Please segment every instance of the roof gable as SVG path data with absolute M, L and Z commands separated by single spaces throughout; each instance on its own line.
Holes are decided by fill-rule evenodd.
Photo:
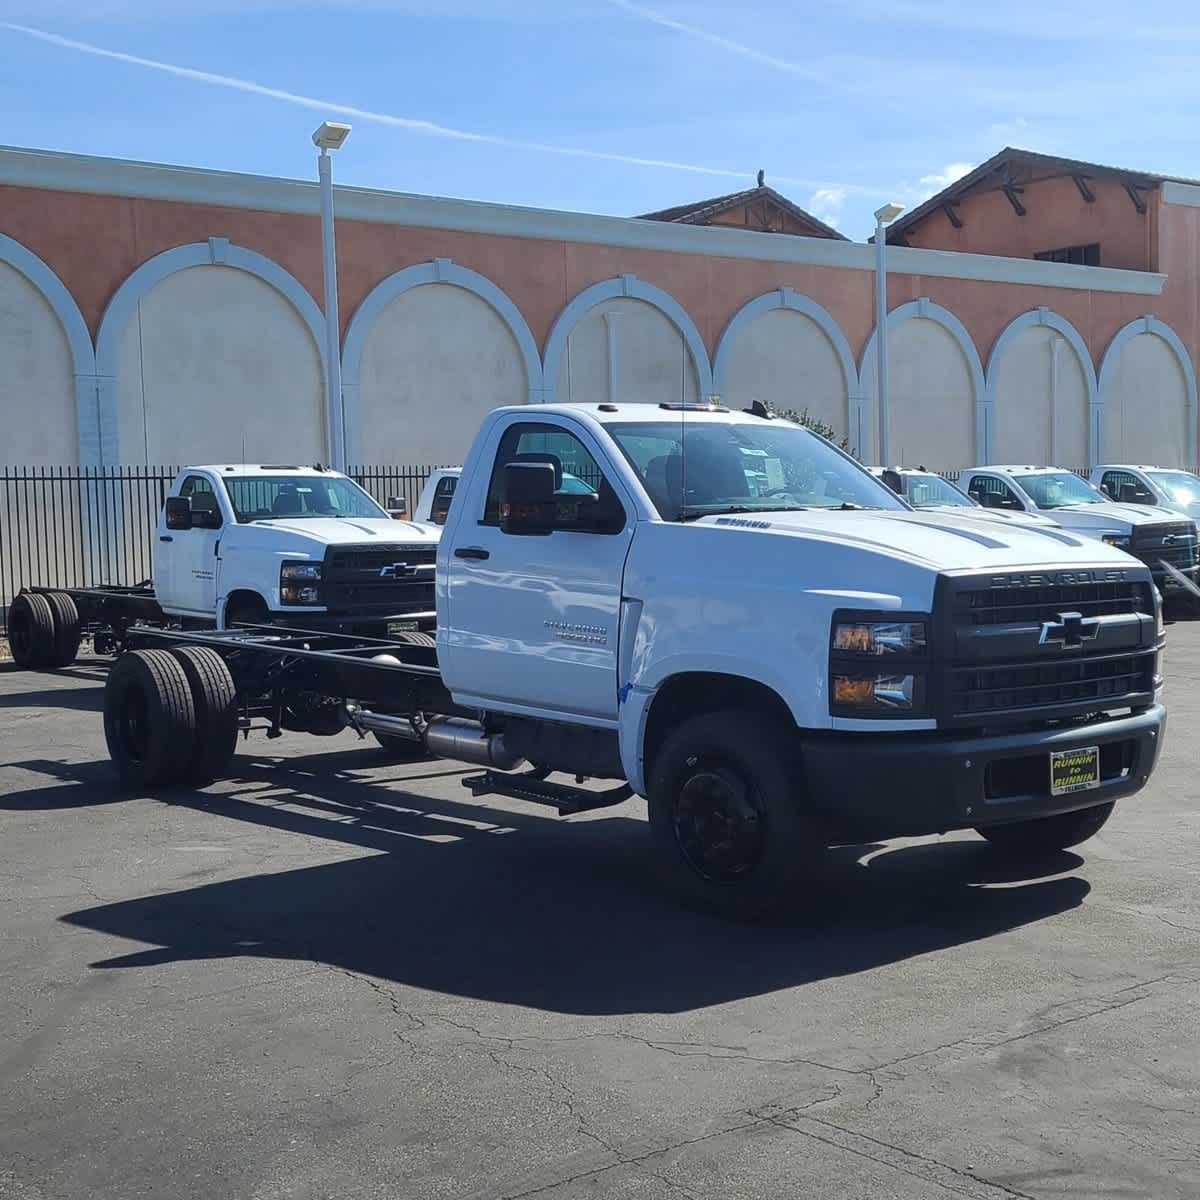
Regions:
M 763 184 L 752 188 L 640 215 L 637 219 L 699 225 L 718 223 L 718 218 L 742 208 L 747 214 L 746 224 L 749 228 L 775 232 L 793 232 L 783 228 L 770 229 L 772 212 L 800 226 L 800 235 L 847 240 L 843 234 L 806 211 L 769 186 Z
M 998 153 L 891 224 L 888 229 L 888 242 L 902 244 L 906 232 L 938 210 L 945 210 L 952 224 L 958 225 L 954 208 L 968 193 L 989 190 L 1005 191 L 1017 214 L 1022 215 L 1021 188 L 1025 185 L 1052 178 L 1073 177 L 1085 200 L 1089 199 L 1089 180 L 1104 179 L 1118 183 L 1125 188 L 1138 212 L 1145 211 L 1140 193 L 1156 189 L 1164 182 L 1195 184 L 1200 181 L 1183 177 L 1146 172 L 1048 155 L 1013 147 L 1006 147 Z

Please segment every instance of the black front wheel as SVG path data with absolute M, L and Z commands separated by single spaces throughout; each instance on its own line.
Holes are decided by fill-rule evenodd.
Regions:
M 648 803 L 651 829 L 674 883 L 692 901 L 728 916 L 748 920 L 782 904 L 815 875 L 827 843 L 810 813 L 803 791 L 796 732 L 760 715 L 731 710 L 689 717 L 667 736 L 652 765 Z
M 1044 818 L 977 828 L 977 832 L 999 849 L 1011 854 L 1032 857 L 1051 854 L 1079 845 L 1094 836 L 1106 823 L 1114 808 L 1113 801 L 1087 808 Z

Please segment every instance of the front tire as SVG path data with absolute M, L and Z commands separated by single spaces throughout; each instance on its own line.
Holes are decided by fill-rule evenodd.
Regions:
M 1088 808 L 1044 818 L 977 828 L 977 832 L 1000 850 L 1013 855 L 1027 857 L 1044 856 L 1079 845 L 1094 836 L 1106 823 L 1114 808 L 1114 801 Z
M 667 736 L 655 757 L 651 771 L 648 802 L 650 827 L 673 883 L 692 903 L 735 919 L 752 919 L 780 906 L 810 881 L 819 867 L 827 843 L 808 809 L 803 793 L 796 731 L 762 715 L 729 710 L 689 717 Z

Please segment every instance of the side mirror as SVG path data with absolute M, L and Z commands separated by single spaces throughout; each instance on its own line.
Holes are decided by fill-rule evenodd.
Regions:
M 890 470 L 883 470 L 882 477 L 882 481 L 895 493 L 899 495 L 904 495 L 904 489 L 903 480 L 898 472 Z
M 431 506 L 431 520 L 434 524 L 441 525 L 445 524 L 448 514 L 452 498 L 452 495 L 436 496 Z
M 386 502 L 385 507 L 390 517 L 397 520 L 408 520 L 407 503 L 403 497 L 389 497 Z
M 193 517 L 190 497 L 181 497 L 173 496 L 167 498 L 165 502 L 165 522 L 168 529 L 178 531 L 193 529 Z
M 504 467 L 503 490 L 500 502 L 500 528 L 505 534 L 526 535 L 548 535 L 554 529 L 555 509 L 555 469 L 551 463 L 529 462 L 510 462 Z

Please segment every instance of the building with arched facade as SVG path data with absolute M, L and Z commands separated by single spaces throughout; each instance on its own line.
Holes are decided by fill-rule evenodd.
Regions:
M 873 460 L 878 432 L 874 371 L 873 247 L 844 240 L 765 188 L 632 220 L 349 188 L 336 188 L 342 396 L 325 395 L 319 198 L 315 183 L 13 149 L 0 150 L 0 391 L 8 436 L 0 458 L 9 464 L 88 466 L 209 460 L 312 461 L 327 458 L 341 431 L 350 462 L 433 464 L 461 460 L 483 413 L 498 405 L 566 401 L 634 403 L 691 400 L 717 393 L 734 408 L 761 401 L 814 415 L 844 433 L 860 458 Z M 1102 459 L 1197 463 L 1196 357 L 1200 347 L 1200 185 L 1008 151 L 896 224 L 889 248 L 889 442 L 895 459 L 947 470 L 1014 458 L 1080 468 Z

